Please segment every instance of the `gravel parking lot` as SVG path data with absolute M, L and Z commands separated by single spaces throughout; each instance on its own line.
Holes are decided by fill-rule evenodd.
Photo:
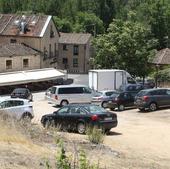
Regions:
M 105 140 L 105 144 L 111 147 L 115 150 L 125 155 L 127 159 L 136 159 L 136 164 L 140 161 L 142 162 L 141 166 L 142 165 L 150 163 L 151 168 L 170 168 L 170 113 L 170 109 L 162 109 L 155 112 L 151 112 L 141 113 L 136 109 L 130 109 L 122 112 L 115 111 L 118 116 L 118 126 L 112 130 L 110 135 L 106 136 Z M 33 120 L 34 123 L 40 123 L 41 116 L 44 114 L 51 113 L 58 109 L 50 104 L 49 105 L 45 99 L 44 101 L 44 92 L 34 94 L 34 100 L 33 105 L 34 107 L 35 117 Z M 132 168 L 135 166 L 135 160 L 133 165 L 131 163 Z M 82 135 L 78 136 L 75 134 L 78 138 Z M 75 133 L 70 133 L 73 135 Z

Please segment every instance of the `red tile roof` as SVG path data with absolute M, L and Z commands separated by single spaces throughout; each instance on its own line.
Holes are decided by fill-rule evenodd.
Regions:
M 38 37 L 42 37 L 45 30 L 51 18 L 51 16 L 43 15 L 26 15 L 8 14 L 0 14 L 0 37 L 1 35 L 12 36 L 25 36 Z M 27 29 L 25 33 L 22 32 L 20 28 L 21 24 L 21 22 L 23 22 L 27 25 Z

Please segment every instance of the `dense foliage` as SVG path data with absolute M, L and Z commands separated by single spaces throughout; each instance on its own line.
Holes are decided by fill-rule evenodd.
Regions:
M 114 67 L 126 69 L 138 76 L 147 75 L 150 70 L 147 65 L 147 61 L 153 54 L 153 49 L 162 49 L 166 47 L 170 47 L 170 0 L 36 0 L 38 1 L 30 0 L 0 0 L 0 12 L 3 13 L 41 13 L 55 16 L 54 20 L 59 30 L 63 32 L 88 32 L 97 37 L 94 42 L 96 49 L 96 53 L 93 62 L 95 67 L 108 68 Z

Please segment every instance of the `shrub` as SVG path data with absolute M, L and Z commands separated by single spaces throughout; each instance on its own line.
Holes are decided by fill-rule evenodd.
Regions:
M 87 128 L 86 134 L 88 135 L 88 138 L 91 143 L 98 144 L 103 143 L 104 139 L 104 134 L 102 130 L 95 127 L 91 127 Z

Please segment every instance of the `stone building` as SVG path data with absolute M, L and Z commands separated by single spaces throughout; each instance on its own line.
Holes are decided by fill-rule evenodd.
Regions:
M 31 48 L 36 50 L 40 52 L 41 54 L 40 61 L 40 65 L 36 66 L 42 68 L 53 67 L 57 67 L 58 51 L 58 47 L 59 33 L 53 21 L 52 16 L 42 15 L 28 15 L 6 14 L 0 14 L 0 44 L 6 44 L 13 43 L 24 44 Z M 30 62 L 30 64 L 35 64 L 32 62 Z
M 60 33 L 59 44 L 59 52 L 58 67 L 61 69 L 65 69 L 70 73 L 87 73 L 89 69 L 89 63 L 91 44 L 91 38 L 92 38 L 91 34 L 79 33 Z
M 33 69 L 40 69 L 40 63 L 41 59 L 40 52 L 37 51 L 22 44 L 12 43 L 8 43 L 10 44 L 0 45 L 0 73 L 7 72 L 17 71 L 21 71 Z

